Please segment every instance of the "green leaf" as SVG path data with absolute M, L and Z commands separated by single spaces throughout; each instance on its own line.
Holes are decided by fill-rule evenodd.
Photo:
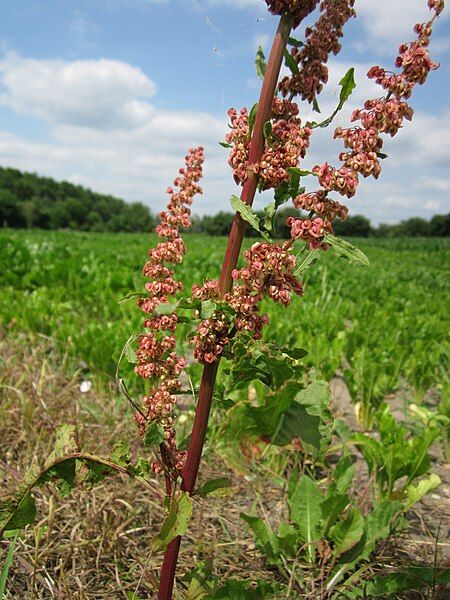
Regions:
M 407 510 L 410 508 L 424 496 L 439 487 L 442 482 L 440 478 L 436 473 L 432 473 L 429 477 L 420 481 L 416 486 L 412 484 L 408 485 L 405 490 L 406 501 L 405 510 Z
M 293 495 L 287 500 L 290 508 L 290 516 L 297 526 L 300 535 L 303 542 L 307 544 L 307 555 L 310 562 L 314 562 L 315 551 L 314 544 L 320 539 L 319 527 L 321 516 L 320 505 L 322 501 L 322 496 L 315 482 L 306 475 L 303 475 L 295 489 Z
M 302 348 L 294 347 L 293 348 L 280 346 L 278 349 L 282 354 L 284 354 L 290 358 L 294 360 L 299 360 L 303 358 L 308 355 L 308 351 Z M 272 346 L 276 346 L 273 343 Z
M 256 538 L 257 545 L 262 551 L 269 562 L 278 562 L 279 558 L 279 547 L 277 538 L 269 526 L 265 524 L 263 520 L 258 517 L 247 515 L 241 512 L 240 516 L 251 528 Z
M 297 266 L 293 274 L 297 277 L 304 273 L 309 267 L 316 263 L 319 257 L 320 257 L 321 251 L 317 250 L 310 250 L 301 261 Z M 302 258 L 301 256 L 300 254 L 300 258 Z
M 217 303 L 210 299 L 209 300 L 203 301 L 202 300 L 201 307 L 201 318 L 204 319 L 208 319 L 212 317 L 217 308 Z
M 138 363 L 137 362 L 137 356 L 136 352 L 132 346 L 130 345 L 132 344 L 127 344 L 124 349 L 124 354 L 129 363 L 134 364 Z
M 289 171 L 291 174 L 299 175 L 297 176 L 302 177 L 309 175 L 317 176 L 313 171 L 307 170 L 301 170 L 300 168 L 296 167 L 291 167 L 290 166 Z
M 143 292 L 133 292 L 123 297 L 119 300 L 118 299 L 118 304 L 122 304 L 127 303 L 136 298 L 140 298 L 144 296 Z
M 264 226 L 266 230 L 272 233 L 273 231 L 273 218 L 278 208 L 289 200 L 289 198 L 293 198 L 298 195 L 299 191 L 300 177 L 300 170 L 297 171 L 291 171 L 289 182 L 285 181 L 275 190 L 274 201 L 270 202 L 265 208 Z
M 331 124 L 334 118 L 337 114 L 343 107 L 346 101 L 347 101 L 356 85 L 354 79 L 354 69 L 352 66 L 347 72 L 339 83 L 340 87 L 341 85 L 340 100 L 337 107 L 329 117 L 323 121 L 319 123 L 312 123 L 311 126 L 314 127 L 320 127 L 324 128 Z
M 131 447 L 130 443 L 122 440 L 119 440 L 115 445 L 112 451 L 111 456 L 112 461 L 116 463 L 121 466 L 126 467 L 130 463 L 132 454 L 131 451 Z
M 131 344 L 133 344 L 142 334 L 142 332 L 133 332 L 128 339 L 122 349 L 116 366 L 116 379 L 119 379 L 121 381 L 119 377 L 119 371 L 122 360 L 125 355 L 128 361 L 134 364 L 136 355 L 134 350 L 131 348 Z M 126 387 L 123 381 L 120 385 L 125 395 L 127 395 Z
M 58 458 L 67 454 L 74 452 L 78 449 L 75 437 L 75 428 L 73 425 L 63 424 L 56 431 L 56 438 L 54 444 L 54 449 L 45 462 L 46 467 L 52 463 Z
M 272 125 L 270 121 L 267 121 L 264 125 L 263 130 L 264 139 L 269 140 L 272 134 Z
M 361 538 L 364 532 L 364 519 L 359 509 L 353 508 L 348 513 L 345 519 L 337 523 L 330 528 L 329 534 L 330 538 L 334 543 L 334 552 L 336 556 L 339 556 L 354 546 Z
M 370 262 L 366 255 L 359 249 L 343 239 L 327 233 L 324 236 L 324 241 L 332 246 L 333 250 L 336 255 L 345 259 L 351 263 L 359 264 L 363 266 L 370 266 Z
M 193 500 L 187 492 L 179 492 L 178 496 L 172 497 L 168 514 L 159 533 L 152 539 L 152 547 L 153 551 L 158 552 L 164 550 L 169 543 L 176 537 L 180 535 L 184 535 L 187 529 L 193 510 Z
M 261 46 L 259 46 L 256 55 L 255 62 L 256 70 L 257 74 L 260 79 L 264 79 L 264 78 L 266 71 L 267 66 L 265 61 L 265 57 L 263 49 Z
M 345 494 L 339 495 L 335 492 L 331 495 L 328 490 L 327 498 L 321 503 L 321 512 L 322 516 L 321 523 L 324 537 L 328 537 L 328 532 L 330 528 L 334 524 L 336 520 L 349 503 L 349 497 Z
M 278 529 L 277 536 L 280 548 L 282 553 L 286 553 L 293 558 L 297 555 L 298 547 L 298 538 L 297 531 L 295 527 L 289 523 L 281 523 Z
M 6 531 L 19 529 L 29 524 L 33 523 L 36 515 L 36 507 L 35 502 L 29 490 L 17 503 L 12 500 L 0 501 L 0 531 Z
M 365 515 L 364 526 L 364 534 L 357 544 L 339 558 L 339 564 L 348 564 L 350 568 L 364 560 L 368 560 L 375 549 L 376 545 L 380 540 L 387 539 L 392 533 L 397 515 L 402 512 L 402 503 L 386 500 L 375 505 L 373 510 L 369 513 Z
M 209 558 L 209 560 L 198 562 L 194 568 L 187 572 L 183 579 L 185 581 L 189 583 L 184 600 L 211 600 L 217 587 L 218 579 L 212 573 L 212 562 Z
M 249 134 L 251 135 L 254 125 L 256 117 L 258 105 L 258 103 L 255 103 L 252 107 L 251 111 L 250 111 L 248 120 L 249 124 Z
M 291 54 L 290 54 L 288 50 L 285 50 L 284 53 L 285 64 L 293 74 L 297 74 L 299 73 L 299 69 L 298 64 Z
M 62 497 L 67 497 L 72 491 L 76 474 L 76 459 L 68 459 L 55 464 L 46 470 L 37 483 L 40 485 L 51 480 L 56 485 Z
M 240 214 L 242 218 L 246 221 L 257 231 L 258 231 L 265 240 L 270 242 L 272 241 L 270 237 L 267 233 L 260 229 L 259 224 L 259 218 L 249 205 L 245 203 L 239 198 L 233 195 L 231 198 L 230 202 L 233 209 Z
M 159 425 L 154 421 L 146 425 L 145 433 L 144 442 L 146 446 L 158 446 L 162 442 L 164 438 L 163 433 Z
M 290 171 L 290 178 L 288 186 L 288 194 L 291 198 L 295 198 L 298 195 L 299 191 L 300 182 L 301 174 L 302 171 Z
M 313 101 L 313 110 L 318 113 L 322 113 L 321 112 L 316 96 Z
M 365 597 L 383 597 L 395 595 L 393 598 L 398 598 L 398 594 L 403 592 L 415 590 L 419 591 L 425 588 L 434 589 L 439 585 L 446 585 L 450 583 L 450 569 L 444 568 L 421 566 L 411 566 L 392 573 L 379 575 L 375 575 L 366 585 L 364 589 Z
M 232 145 L 227 142 L 220 141 L 219 144 L 220 145 L 225 148 L 232 148 Z
M 264 221 L 264 227 L 269 233 L 273 233 L 273 218 L 275 214 L 276 210 L 276 202 L 272 200 L 264 209 L 264 214 L 265 212 Z M 286 200 L 288 199 L 287 197 Z
M 301 47 L 305 45 L 304 43 L 292 37 L 289 37 L 288 40 L 288 44 L 295 47 Z
M 8 576 L 9 570 L 13 561 L 15 548 L 18 536 L 17 530 L 14 536 L 9 545 L 7 554 L 3 564 L 2 569 L 0 576 L 0 599 L 4 598 L 4 593 Z
M 339 83 L 341 87 L 340 97 L 340 101 L 338 106 L 338 110 L 340 110 L 351 95 L 353 90 L 356 86 L 354 78 L 354 69 L 355 68 L 351 67 L 344 76 Z
M 198 495 L 204 498 L 209 497 L 230 497 L 235 495 L 236 488 L 231 485 L 229 479 L 225 478 L 217 478 L 208 481 L 204 484 L 196 491 L 196 495 Z
M 179 300 L 178 302 L 172 303 L 161 303 L 156 306 L 155 310 L 155 314 L 160 315 L 169 315 L 173 313 L 178 307 L 180 303 Z

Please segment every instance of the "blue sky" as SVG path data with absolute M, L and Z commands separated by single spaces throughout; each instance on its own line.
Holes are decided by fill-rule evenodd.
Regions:
M 254 54 L 260 43 L 268 53 L 277 18 L 267 13 L 264 0 L 45 0 L 2 0 L 0 31 L 0 164 L 68 180 L 131 200 L 143 201 L 158 212 L 166 201 L 164 190 L 172 181 L 189 145 L 204 144 L 206 149 L 204 196 L 193 206 L 196 213 L 212 213 L 229 208 L 229 197 L 237 191 L 227 164 L 227 152 L 216 143 L 225 137 L 228 107 L 251 106 L 257 99 L 259 83 L 254 70 Z M 364 214 L 376 222 L 393 222 L 415 215 L 430 216 L 450 210 L 450 23 L 445 12 L 437 24 L 431 46 L 432 56 L 442 64 L 440 69 L 432 73 L 424 86 L 416 88 L 411 103 L 417 114 L 394 139 L 386 139 L 384 149 L 388 155 L 379 181 L 363 180 L 357 196 L 349 202 L 351 214 Z M 339 92 L 338 81 L 350 66 L 355 66 L 357 87 L 346 109 L 339 114 L 335 125 L 348 126 L 350 110 L 381 93 L 364 75 L 373 63 L 391 68 L 399 42 L 411 40 L 413 23 L 427 19 L 426 0 L 356 0 L 357 17 L 347 25 L 343 52 L 330 61 L 330 82 L 320 102 L 324 115 L 333 109 Z M 315 133 L 304 168 L 326 161 L 337 165 L 342 142 L 332 139 L 333 128 Z M 300 108 L 305 119 L 311 115 L 309 104 Z M 261 207 L 269 198 L 257 197 L 256 206 Z M 302 39 L 301 27 L 295 35 Z

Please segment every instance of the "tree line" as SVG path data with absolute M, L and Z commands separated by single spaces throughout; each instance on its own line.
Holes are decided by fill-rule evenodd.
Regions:
M 448 237 L 450 233 L 450 214 L 445 215 L 435 215 L 428 221 L 420 217 L 413 217 L 396 224 L 381 224 L 374 228 L 369 219 L 361 215 L 349 216 L 345 222 L 335 221 L 333 227 L 336 235 L 347 237 Z M 201 232 L 214 236 L 228 235 L 234 215 L 230 212 L 220 212 L 215 215 L 202 217 L 194 216 L 192 220 L 192 231 Z M 274 220 L 274 229 L 275 237 L 282 238 L 288 238 L 290 234 L 285 222 L 289 216 L 300 216 L 300 211 L 292 208 L 287 208 L 278 211 Z M 247 233 L 250 237 L 258 237 L 258 232 L 249 229 Z M 256 211 L 260 219 L 264 219 L 264 211 Z
M 153 230 L 157 219 L 148 206 L 138 202 L 128 203 L 115 197 L 94 192 L 89 189 L 67 182 L 56 182 L 53 178 L 44 177 L 10 168 L 0 168 L 0 226 L 16 228 L 69 229 L 89 231 L 130 232 L 143 232 Z M 368 218 L 361 215 L 350 216 L 345 222 L 335 222 L 334 230 L 337 235 L 352 237 L 448 237 L 450 233 L 450 214 L 434 216 L 428 221 L 420 217 L 415 217 L 405 220 L 398 224 L 384 224 L 374 227 Z M 197 216 L 193 215 L 191 232 L 202 233 L 213 236 L 223 236 L 229 233 L 234 213 L 222 211 L 214 215 Z M 275 236 L 281 238 L 289 237 L 289 231 L 285 222 L 288 216 L 299 216 L 300 212 L 293 208 L 284 208 L 276 214 L 273 225 Z M 249 228 L 247 235 L 257 237 L 259 233 Z M 264 219 L 264 211 L 257 211 L 260 218 Z
M 127 203 L 115 197 L 94 192 L 89 189 L 67 182 L 56 182 L 53 178 L 44 177 L 10 168 L 0 168 L 0 225 L 14 228 L 71 229 L 89 231 L 131 232 L 150 231 L 154 226 L 156 221 L 149 208 L 140 202 Z

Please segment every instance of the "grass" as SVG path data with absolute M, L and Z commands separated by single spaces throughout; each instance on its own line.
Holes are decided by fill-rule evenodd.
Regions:
M 419 403 L 427 389 L 441 384 L 449 353 L 447 335 L 449 320 L 445 296 L 450 286 L 447 240 L 438 239 L 407 239 L 403 240 L 359 240 L 359 244 L 371 260 L 371 267 L 367 269 L 350 265 L 326 252 L 306 277 L 304 298 L 296 300 L 287 312 L 282 306 L 267 303 L 265 307 L 271 319 L 265 335 L 282 344 L 299 346 L 308 349 L 310 364 L 320 369 L 329 380 L 344 365 L 344 378 L 355 400 L 370 401 L 408 384 Z M 131 333 L 141 330 L 142 317 L 134 302 L 119 304 L 120 299 L 143 288 L 142 268 L 149 247 L 155 243 L 156 237 L 131 234 L 99 234 L 72 232 L 5 231 L 0 232 L 0 287 L 0 321 L 6 329 L 51 339 L 61 353 L 66 355 L 71 369 L 82 369 L 86 377 L 93 377 L 105 384 L 114 375 L 121 350 Z M 186 235 L 188 254 L 176 273 L 188 290 L 194 282 L 217 276 L 226 240 L 195 235 Z M 137 385 L 126 366 L 123 376 L 128 377 L 132 387 Z M 186 344 L 180 335 L 180 346 Z

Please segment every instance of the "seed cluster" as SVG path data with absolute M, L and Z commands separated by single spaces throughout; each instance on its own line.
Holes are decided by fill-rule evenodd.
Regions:
M 319 1 L 320 0 L 265 0 L 271 13 L 277 15 L 281 15 L 286 12 L 290 12 L 294 17 L 293 28 L 297 27 L 303 19 L 311 13 L 316 7 Z
M 176 399 L 176 393 L 180 388 L 179 376 L 185 365 L 184 359 L 175 352 L 176 340 L 174 334 L 178 321 L 177 314 L 158 314 L 157 309 L 159 305 L 167 303 L 169 298 L 182 289 L 182 284 L 173 278 L 175 272 L 163 263 L 178 264 L 182 262 L 186 250 L 178 229 L 190 227 L 190 207 L 194 195 L 201 194 L 202 190 L 198 183 L 202 175 L 203 147 L 190 149 L 185 159 L 185 168 L 179 169 L 179 176 L 173 181 L 178 190 L 169 187 L 167 191 L 171 198 L 166 211 L 160 213 L 160 222 L 156 229 L 157 236 L 166 238 L 149 251 L 149 259 L 143 270 L 143 274 L 151 280 L 145 285 L 148 296 L 139 300 L 138 304 L 147 317 L 144 323 L 147 332 L 139 337 L 139 348 L 136 354 L 137 358 L 136 374 L 150 381 L 151 389 L 142 401 L 142 411 L 137 416 L 141 434 L 145 434 L 146 425 L 156 421 L 163 429 L 164 439 L 161 451 L 164 465 L 158 462 L 152 464 L 153 471 L 158 472 L 164 468 L 175 475 L 182 469 L 184 453 L 177 451 L 175 435 L 173 410 Z
M 314 26 L 305 29 L 305 44 L 299 48 L 293 47 L 291 51 L 291 55 L 298 65 L 298 73 L 294 73 L 290 76 L 286 76 L 280 81 L 279 88 L 283 96 L 301 96 L 302 100 L 313 102 L 322 89 L 324 83 L 328 82 L 328 68 L 326 64 L 330 54 L 338 54 L 341 48 L 339 40 L 343 35 L 343 27 L 351 17 L 356 16 L 353 8 L 354 0 L 323 0 L 320 5 L 321 14 Z
M 259 304 L 265 296 L 286 306 L 290 303 L 292 293 L 303 295 L 302 286 L 294 275 L 296 260 L 291 251 L 278 244 L 264 242 L 255 244 L 244 253 L 245 265 L 240 269 L 233 270 L 232 275 L 234 284 L 231 291 L 224 296 L 223 303 L 233 309 L 233 316 L 219 308 L 212 317 L 201 322 L 191 342 L 195 345 L 194 356 L 203 364 L 216 362 L 220 357 L 225 346 L 229 343 L 231 336 L 238 332 L 245 331 L 252 332 L 254 339 L 259 339 L 264 325 L 268 323 L 268 316 L 260 313 Z M 193 286 L 193 297 L 204 300 L 209 299 L 218 300 L 218 286 L 216 281 L 206 281 L 202 287 Z
M 311 128 L 303 125 L 298 117 L 299 109 L 296 103 L 278 98 L 274 98 L 272 108 L 270 124 L 270 130 L 266 136 L 264 151 L 259 162 L 249 165 L 249 157 L 251 134 L 248 112 L 246 108 L 241 109 L 239 113 L 233 108 L 228 111 L 231 123 L 231 131 L 225 136 L 226 140 L 232 147 L 228 161 L 233 170 L 234 179 L 237 184 L 245 184 L 250 169 L 259 176 L 262 184 L 262 189 L 276 188 L 283 182 L 289 180 L 289 168 L 298 166 L 300 158 L 304 158 L 308 147 L 311 134 Z
M 402 126 L 405 119 L 410 121 L 413 116 L 413 110 L 405 100 L 409 98 L 415 85 L 424 83 L 430 71 L 435 69 L 439 66 L 430 59 L 428 47 L 434 21 L 444 8 L 444 1 L 429 0 L 428 5 L 434 14 L 431 20 L 426 23 L 415 24 L 414 30 L 418 37 L 415 41 L 400 46 L 398 56 L 395 62 L 396 66 L 402 69 L 400 73 L 391 73 L 378 66 L 372 67 L 368 72 L 368 77 L 375 80 L 387 93 L 385 97 L 367 100 L 362 109 L 356 109 L 351 116 L 352 122 L 358 121 L 362 124 L 349 128 L 335 128 L 334 137 L 343 140 L 346 151 L 341 153 L 339 158 L 344 164 L 338 169 L 326 164 L 314 166 L 313 171 L 317 176 L 322 189 L 311 194 L 304 194 L 293 201 L 298 208 L 310 209 L 320 217 L 327 217 L 323 222 L 315 217 L 309 225 L 305 219 L 290 219 L 289 224 L 293 238 L 298 237 L 309 243 L 310 247 L 325 247 L 319 243 L 321 232 L 329 231 L 331 217 L 316 210 L 328 192 L 335 191 L 350 198 L 355 194 L 359 182 L 358 175 L 378 177 L 381 171 L 380 154 L 383 144 L 381 134 L 396 135 Z M 346 207 L 335 214 L 341 219 L 345 219 L 347 212 Z

